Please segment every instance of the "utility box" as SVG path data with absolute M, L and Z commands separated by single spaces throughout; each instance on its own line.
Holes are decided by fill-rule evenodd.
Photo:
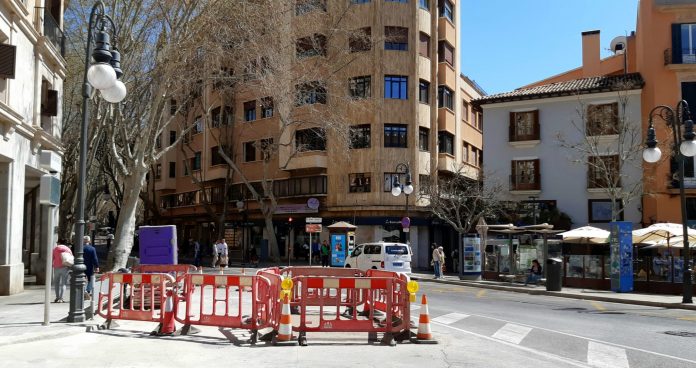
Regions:
M 546 281 L 545 285 L 547 291 L 562 291 L 563 271 L 562 269 L 563 265 L 563 260 L 560 258 L 548 258 L 546 261 Z
M 139 255 L 141 264 L 178 264 L 177 230 L 175 225 L 164 225 L 160 226 L 143 226 L 139 227 Z

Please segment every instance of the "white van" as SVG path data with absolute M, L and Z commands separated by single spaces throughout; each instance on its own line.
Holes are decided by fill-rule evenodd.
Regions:
M 406 244 L 400 243 L 384 242 L 380 242 L 359 244 L 346 259 L 345 268 L 356 268 L 365 271 L 371 269 L 383 269 L 389 271 L 407 273 L 411 273 L 411 248 Z

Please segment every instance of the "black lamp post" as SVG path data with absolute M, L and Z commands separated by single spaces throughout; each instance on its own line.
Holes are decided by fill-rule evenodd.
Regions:
M 683 298 L 682 303 L 692 303 L 692 281 L 691 258 L 688 236 L 687 217 L 684 178 L 684 167 L 686 157 L 693 157 L 696 153 L 696 143 L 694 139 L 695 135 L 693 127 L 694 123 L 691 119 L 687 101 L 681 100 L 674 109 L 668 106 L 661 105 L 652 109 L 649 115 L 649 125 L 647 133 L 646 147 L 643 152 L 643 159 L 649 163 L 654 163 L 660 160 L 661 152 L 657 145 L 655 130 L 653 123 L 653 117 L 658 116 L 669 125 L 673 133 L 673 143 L 672 148 L 679 165 L 679 182 L 683 235 L 683 256 L 684 260 L 683 273 Z M 682 135 L 682 125 L 685 130 Z
M 408 219 L 409 213 L 409 195 L 413 193 L 414 189 L 411 176 L 409 163 L 401 163 L 396 166 L 396 171 L 397 175 L 393 181 L 392 191 L 391 192 L 393 196 L 398 197 L 402 192 L 405 194 L 406 202 L 406 216 Z M 404 173 L 406 177 L 405 182 L 403 185 L 399 181 L 399 174 Z M 410 245 L 410 231 L 405 231 L 405 235 L 406 243 Z
M 70 284 L 70 304 L 68 322 L 81 322 L 85 321 L 84 306 L 84 287 L 86 282 L 85 267 L 83 254 L 84 216 L 84 192 L 86 172 L 86 155 L 88 147 L 87 142 L 89 115 L 89 99 L 94 94 L 94 89 L 98 89 L 105 100 L 111 103 L 118 103 L 126 97 L 126 86 L 118 79 L 123 75 L 120 66 L 120 54 L 117 50 L 110 47 L 110 39 L 107 28 L 112 34 L 116 34 L 116 28 L 111 18 L 105 14 L 105 8 L 103 2 L 99 1 L 92 8 L 89 19 L 83 83 L 83 97 L 80 153 L 78 186 L 77 191 L 77 204 L 74 245 L 74 255 L 75 259 Z M 97 32 L 92 46 L 94 31 Z

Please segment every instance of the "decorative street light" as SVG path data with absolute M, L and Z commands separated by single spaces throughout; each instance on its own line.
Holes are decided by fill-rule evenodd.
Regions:
M 414 189 L 411 176 L 409 163 L 399 163 L 396 167 L 395 171 L 397 174 L 393 180 L 393 184 L 391 192 L 393 196 L 398 197 L 403 192 L 406 198 L 406 215 L 402 223 L 405 231 L 405 239 L 407 244 L 410 244 L 410 231 L 405 230 L 410 226 L 409 211 L 409 195 L 413 193 Z M 401 184 L 399 181 L 399 174 L 405 174 L 405 184 Z
M 86 172 L 86 162 L 88 125 L 89 119 L 89 100 L 95 89 L 99 90 L 102 96 L 107 102 L 114 103 L 120 102 L 125 98 L 127 91 L 125 85 L 119 80 L 123 74 L 120 68 L 120 54 L 117 50 L 110 47 L 110 38 L 107 29 L 113 34 L 117 34 L 114 22 L 105 12 L 104 4 L 99 0 L 91 9 L 88 27 L 87 43 L 85 53 L 85 70 L 83 80 L 83 96 L 80 153 L 76 219 L 75 226 L 74 253 L 75 259 L 70 285 L 70 301 L 68 322 L 81 322 L 85 321 L 84 306 L 84 288 L 86 280 L 83 252 L 84 218 L 84 192 Z M 92 43 L 93 31 L 97 31 L 94 42 L 94 49 Z
M 691 119 L 688 104 L 685 100 L 680 100 L 675 109 L 668 106 L 662 105 L 657 106 L 650 111 L 649 118 L 649 125 L 647 133 L 646 147 L 643 152 L 643 159 L 649 163 L 654 163 L 660 160 L 661 152 L 657 145 L 655 130 L 652 117 L 658 116 L 671 127 L 673 134 L 673 141 L 672 150 L 679 164 L 679 186 L 683 232 L 683 256 L 684 260 L 683 273 L 683 298 L 682 303 L 692 303 L 692 281 L 691 258 L 688 236 L 687 217 L 684 178 L 684 167 L 686 157 L 693 157 L 696 153 L 696 143 L 694 139 L 695 135 L 693 127 L 694 123 Z M 684 128 L 683 136 L 681 132 L 682 124 Z

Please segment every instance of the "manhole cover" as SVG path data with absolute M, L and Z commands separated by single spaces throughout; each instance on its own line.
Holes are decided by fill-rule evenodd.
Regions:
M 682 331 L 666 331 L 665 334 L 682 337 L 696 337 L 696 332 Z

